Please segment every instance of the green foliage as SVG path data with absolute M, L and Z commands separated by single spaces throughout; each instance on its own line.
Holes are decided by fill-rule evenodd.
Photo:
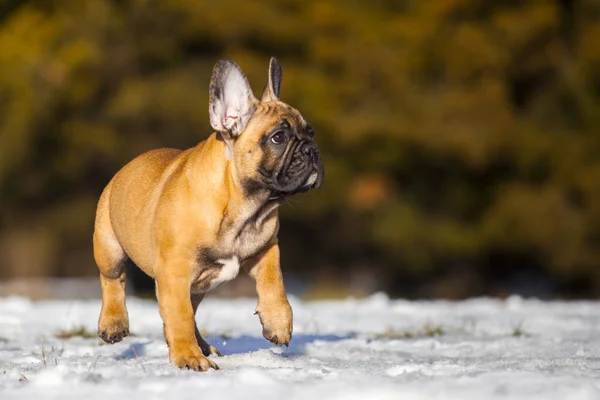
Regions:
M 512 333 L 512 336 L 516 338 L 528 337 L 530 336 L 527 332 L 523 331 L 520 327 L 516 327 Z
M 368 265 L 387 278 L 379 280 L 391 290 L 410 290 L 400 284 L 446 273 L 457 265 L 469 265 L 482 276 L 490 275 L 490 254 L 524 255 L 554 279 L 566 284 L 580 278 L 597 284 L 590 289 L 600 294 L 600 23 L 600 0 L 579 1 L 489 2 L 473 0 L 387 1 L 246 1 L 58 0 L 51 2 L 13 1 L 0 16 L 0 247 L 15 246 L 12 232 L 20 231 L 20 248 L 34 252 L 23 259 L 41 266 L 38 274 L 95 274 L 90 243 L 96 199 L 114 172 L 131 158 L 153 147 L 190 147 L 210 134 L 207 112 L 207 86 L 212 65 L 221 57 L 230 57 L 242 66 L 258 94 L 265 81 L 268 56 L 276 55 L 284 67 L 283 99 L 301 110 L 314 125 L 327 167 L 324 189 L 297 199 L 283 212 L 282 245 L 288 246 L 287 268 L 304 272 L 321 267 L 341 271 Z M 22 274 L 23 258 L 13 250 L 0 254 L 4 277 Z
M 414 331 L 401 331 L 389 328 L 383 333 L 374 335 L 374 339 L 378 339 L 397 340 L 430 337 L 442 336 L 446 334 L 446 332 L 441 326 L 435 325 L 426 324 L 422 329 Z
M 84 326 L 80 326 L 78 327 L 74 327 L 70 329 L 57 332 L 55 336 L 60 339 L 69 339 L 75 337 L 80 337 L 85 339 L 96 338 L 97 334 L 93 332 L 88 331 Z

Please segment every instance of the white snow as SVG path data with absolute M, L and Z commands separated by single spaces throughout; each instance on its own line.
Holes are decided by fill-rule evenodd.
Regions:
M 128 297 L 131 330 L 135 335 L 115 345 L 100 345 L 99 340 L 76 337 L 64 340 L 54 337 L 57 331 L 82 326 L 95 333 L 100 301 L 48 301 L 34 302 L 18 297 L 0 298 L 0 399 L 174 399 L 340 399 L 544 399 L 592 400 L 600 398 L 600 302 L 545 302 L 512 297 L 507 300 L 477 299 L 461 302 L 413 302 L 389 299 L 384 295 L 378 294 L 362 300 L 303 302 L 295 298 L 290 299 L 294 310 L 294 335 L 289 348 L 277 348 L 262 338 L 259 320 L 253 314 L 256 304 L 254 299 L 225 300 L 207 298 L 200 306 L 197 318 L 199 328 L 211 333 L 206 339 L 223 353 L 224 357 L 213 357 L 222 370 L 202 373 L 177 369 L 168 362 L 168 350 L 162 335 L 162 325 L 155 302 Z

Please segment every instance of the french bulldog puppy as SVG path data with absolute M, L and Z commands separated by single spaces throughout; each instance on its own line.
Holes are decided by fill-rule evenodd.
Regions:
M 98 335 L 108 343 L 119 342 L 130 333 L 125 298 L 125 262 L 130 259 L 155 281 L 157 298 L 171 361 L 179 367 L 203 371 L 219 367 L 207 356 L 220 353 L 200 336 L 194 317 L 198 306 L 208 291 L 236 277 L 241 266 L 255 279 L 258 298 L 256 312 L 263 327 L 263 337 L 277 345 L 288 345 L 292 335 L 292 310 L 286 296 L 280 266 L 280 253 L 277 236 L 279 226 L 278 207 L 288 196 L 320 187 L 324 171 L 312 128 L 299 111 L 280 100 L 281 67 L 273 57 L 269 66 L 268 81 L 260 100 L 255 97 L 244 74 L 237 64 L 228 60 L 221 60 L 214 66 L 209 91 L 209 115 L 214 133 L 196 146 L 184 151 L 166 148 L 150 151 L 137 157 L 119 170 L 103 191 L 98 203 L 93 237 L 94 257 L 100 271 L 102 305 L 98 326 Z

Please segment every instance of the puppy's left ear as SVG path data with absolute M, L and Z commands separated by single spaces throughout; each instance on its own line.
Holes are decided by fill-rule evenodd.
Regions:
M 258 102 L 253 94 L 247 79 L 241 69 L 235 62 L 228 60 L 220 60 L 214 67 L 211 79 L 209 91 L 209 111 L 211 126 L 217 131 L 225 134 L 231 137 L 236 137 L 244 131 L 249 120 L 254 113 Z
M 269 75 L 267 85 L 264 90 L 262 95 L 261 102 L 266 102 L 279 100 L 280 96 L 280 90 L 282 78 L 282 70 L 280 65 L 275 57 L 272 57 L 270 61 L 269 68 Z

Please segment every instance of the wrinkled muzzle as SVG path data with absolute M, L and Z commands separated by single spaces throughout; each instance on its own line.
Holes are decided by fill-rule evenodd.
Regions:
M 281 168 L 272 185 L 271 190 L 280 194 L 288 196 L 293 194 L 305 192 L 311 189 L 320 187 L 322 183 L 324 174 L 324 170 L 321 158 L 316 143 L 310 139 L 303 139 L 291 143 L 289 148 L 285 155 Z

